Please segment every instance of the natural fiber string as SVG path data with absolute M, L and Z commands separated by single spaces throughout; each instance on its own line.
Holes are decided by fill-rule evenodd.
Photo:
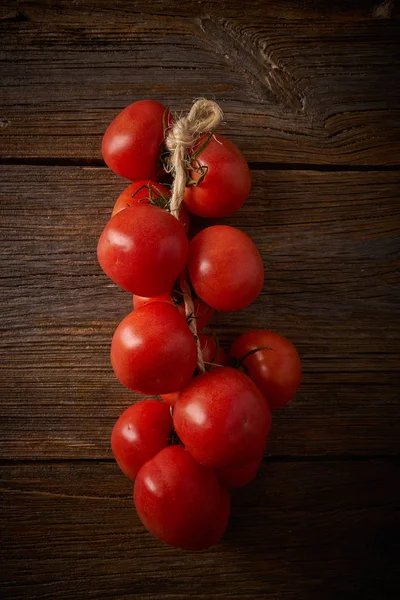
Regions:
M 223 119 L 223 113 L 217 103 L 203 98 L 195 101 L 187 116 L 183 116 L 174 122 L 166 137 L 166 146 L 170 153 L 169 158 L 169 170 L 173 175 L 174 179 L 171 192 L 170 209 L 172 215 L 179 219 L 180 206 L 183 200 L 187 178 L 186 166 L 189 159 L 188 151 L 199 137 L 206 133 L 211 133 L 216 129 Z M 181 278 L 181 288 L 184 298 L 186 316 L 191 317 L 189 326 L 197 342 L 197 365 L 200 372 L 205 373 L 205 367 L 198 337 L 196 319 L 193 315 L 194 308 L 189 284 L 185 278 Z

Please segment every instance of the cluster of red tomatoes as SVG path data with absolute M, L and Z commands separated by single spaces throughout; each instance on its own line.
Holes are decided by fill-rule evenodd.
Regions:
M 113 429 L 111 443 L 115 458 L 122 471 L 134 482 L 134 502 L 140 519 L 153 534 L 170 545 L 193 550 L 207 548 L 218 542 L 226 528 L 230 510 L 229 488 L 245 485 L 254 478 L 260 465 L 271 425 L 271 410 L 286 405 L 297 391 L 301 377 L 301 363 L 294 347 L 286 338 L 267 330 L 251 331 L 237 338 L 227 355 L 219 346 L 217 339 L 206 330 L 215 310 L 232 311 L 242 309 L 253 301 L 261 290 L 264 274 L 261 258 L 252 240 L 239 229 L 224 225 L 209 226 L 188 241 L 189 212 L 202 217 L 226 217 L 240 208 L 249 193 L 251 181 L 248 166 L 241 152 L 223 136 L 206 134 L 197 139 L 186 155 L 187 183 L 179 220 L 168 212 L 170 189 L 157 181 L 163 178 L 162 159 L 165 135 L 174 122 L 168 110 L 156 101 L 144 100 L 130 105 L 117 116 L 105 133 L 102 149 L 105 162 L 116 173 L 133 181 L 117 200 L 110 220 L 101 234 L 98 246 L 98 259 L 105 273 L 118 285 L 132 294 L 134 310 L 124 318 L 115 331 L 111 347 L 111 362 L 118 380 L 127 388 L 146 395 L 160 395 L 163 400 L 147 399 L 130 406 L 119 418 Z M 193 311 L 186 315 L 183 290 L 188 288 L 192 291 Z M 204 373 L 197 371 L 199 344 L 206 369 Z M 189 324 L 196 322 L 198 334 L 194 336 Z

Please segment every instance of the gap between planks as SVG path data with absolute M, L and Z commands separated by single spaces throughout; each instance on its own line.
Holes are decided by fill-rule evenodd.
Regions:
M 324 172 L 368 172 L 372 171 L 379 172 L 395 172 L 400 170 L 400 165 L 348 165 L 301 163 L 283 163 L 261 162 L 249 162 L 249 169 L 255 171 L 259 170 L 296 171 L 306 171 L 310 170 Z M 0 160 L 0 166 L 37 166 L 60 167 L 73 167 L 107 168 L 105 164 L 101 159 L 89 159 L 79 158 L 75 159 L 67 158 L 41 158 L 37 159 L 27 158 L 5 158 Z

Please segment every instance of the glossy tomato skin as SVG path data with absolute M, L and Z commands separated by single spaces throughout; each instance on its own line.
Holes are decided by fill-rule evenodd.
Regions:
M 109 168 L 119 175 L 132 181 L 144 179 L 155 180 L 158 168 L 160 151 L 164 138 L 164 127 L 170 123 L 171 117 L 167 108 L 155 100 L 141 100 L 128 106 L 117 115 L 105 132 L 102 142 L 102 152 L 103 158 Z
M 220 367 L 195 377 L 180 393 L 174 408 L 173 419 L 176 432 L 191 454 L 202 465 L 216 469 L 240 466 L 259 458 L 263 453 L 271 424 L 271 415 L 270 410 L 262 394 L 251 380 L 243 373 L 229 367 Z
M 188 550 L 199 550 L 208 548 L 218 542 L 226 527 L 229 516 L 229 495 L 222 488 L 214 471 L 205 468 L 198 464 L 183 446 L 175 445 L 162 450 L 142 467 L 137 476 L 134 487 L 134 504 L 142 522 L 153 535 L 169 545 Z
M 114 206 L 111 217 L 113 216 L 122 210 L 133 206 L 145 204 L 151 204 L 151 200 L 150 193 L 153 198 L 159 199 L 163 197 L 168 199 L 170 193 L 169 189 L 155 181 L 146 179 L 142 179 L 131 184 L 120 194 Z
M 267 330 L 255 330 L 244 334 L 235 340 L 231 347 L 229 354 L 239 361 L 249 352 L 258 348 L 267 347 L 250 355 L 242 361 L 242 365 L 248 375 L 256 384 L 264 395 L 271 409 L 276 409 L 285 405 L 293 398 L 301 383 L 302 371 L 300 358 L 294 345 L 286 338 L 274 332 Z
M 175 281 L 182 271 L 186 263 L 188 250 L 187 236 L 179 222 L 167 212 L 157 207 L 143 205 L 122 210 L 109 220 L 100 237 L 97 249 L 98 260 L 105 273 L 122 288 L 134 294 L 147 297 L 158 296 L 169 292 L 172 288 Z
M 214 368 L 219 368 L 214 365 L 218 365 L 222 366 L 227 365 L 229 358 L 225 351 L 219 346 L 217 350 L 217 341 L 210 335 L 199 333 L 198 335 L 202 352 L 203 359 L 206 364 L 207 370 Z M 160 394 L 163 401 L 170 406 L 174 407 L 177 401 L 180 391 L 169 393 L 170 394 Z
M 158 182 L 149 180 L 140 180 L 129 185 L 119 196 L 114 206 L 112 213 L 112 217 L 120 211 L 133 206 L 139 206 L 144 204 L 149 205 L 154 205 L 164 208 L 164 202 L 168 202 L 170 195 L 170 190 Z M 190 217 L 186 210 L 182 205 L 179 216 L 179 220 L 185 232 L 188 233 L 190 226 Z M 150 195 L 150 193 L 153 199 L 153 203 Z M 151 193 L 149 189 L 151 187 Z M 160 202 L 160 206 L 157 203 Z
M 171 433 L 173 425 L 169 407 L 162 402 L 155 400 L 140 401 L 126 409 L 120 416 L 114 426 L 111 437 L 111 445 L 115 460 L 124 474 L 133 481 L 142 465 L 152 458 L 161 450 L 168 445 L 168 438 Z
M 258 458 L 250 462 L 238 467 L 231 467 L 220 469 L 216 471 L 221 483 L 228 488 L 233 488 L 242 487 L 250 483 L 256 476 L 261 464 L 262 458 Z
M 196 185 L 190 185 L 185 188 L 184 204 L 190 212 L 201 217 L 212 218 L 220 218 L 229 216 L 236 212 L 243 204 L 249 194 L 251 185 L 251 174 L 247 163 L 243 155 L 235 145 L 222 135 L 216 134 L 211 135 L 207 134 L 198 139 L 190 154 L 196 153 L 204 145 L 204 149 L 199 153 L 196 159 L 207 171 L 202 181 Z M 193 170 L 188 173 L 192 180 L 197 181 L 201 174 Z
M 111 347 L 111 363 L 117 377 L 122 384 L 130 389 L 145 394 L 153 395 L 172 392 L 185 386 L 194 373 L 197 361 L 197 352 L 195 339 L 182 315 L 172 305 L 165 303 L 152 303 L 135 310 L 127 315 L 118 326 L 113 337 Z
M 197 234 L 190 243 L 188 265 L 189 276 L 197 295 L 204 300 L 207 304 L 215 309 L 228 312 L 242 309 L 254 301 L 262 289 L 264 278 L 264 268 L 259 252 L 251 239 L 239 229 L 230 226 L 216 225 L 204 229 Z

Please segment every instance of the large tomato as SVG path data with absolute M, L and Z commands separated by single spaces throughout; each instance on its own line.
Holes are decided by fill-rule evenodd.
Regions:
M 107 166 L 119 175 L 132 181 L 144 179 L 155 180 L 160 162 L 159 158 L 164 138 L 165 129 L 170 124 L 171 116 L 167 108 L 155 100 L 140 100 L 128 106 L 117 115 L 105 132 L 102 143 L 102 154 Z
M 188 271 L 193 286 L 198 296 L 204 300 L 209 306 L 221 311 L 233 311 L 241 309 L 252 303 L 262 289 L 264 277 L 263 264 L 259 252 L 250 238 L 238 228 L 222 225 L 217 225 L 201 230 L 190 243 L 188 265 Z
M 114 206 L 111 217 L 122 210 L 129 207 L 146 204 L 154 205 L 160 208 L 168 209 L 170 190 L 157 182 L 149 180 L 139 180 L 129 185 L 119 196 Z M 179 221 L 187 234 L 190 227 L 190 217 L 186 210 L 182 205 L 179 216 Z
M 188 250 L 188 242 L 187 237 L 179 221 L 167 212 L 157 207 L 145 205 L 138 205 L 121 211 L 111 218 L 104 229 L 99 239 L 97 251 L 99 263 L 106 274 L 121 287 L 134 294 L 148 297 L 161 295 L 170 291 L 175 281 L 182 271 L 186 262 Z
M 173 425 L 169 408 L 162 402 L 155 400 L 143 400 L 129 407 L 121 414 L 114 426 L 111 437 L 111 447 L 117 463 L 124 474 L 133 481 L 139 470 L 145 462 L 152 458 L 162 449 L 168 445 L 168 439 L 171 433 Z
M 255 330 L 242 335 L 235 340 L 230 349 L 230 356 L 235 358 L 245 370 L 249 377 L 253 380 L 264 395 L 271 409 L 279 408 L 287 404 L 294 396 L 300 385 L 302 374 L 301 361 L 294 345 L 287 338 L 268 330 Z
M 217 472 L 219 478 L 222 484 L 228 488 L 235 488 L 244 486 L 251 482 L 256 476 L 262 461 L 262 457 L 237 467 L 231 467 L 219 469 Z
M 235 145 L 222 135 L 216 134 L 207 134 L 199 138 L 190 152 L 191 158 L 191 169 L 188 174 L 193 183 L 185 188 L 184 203 L 189 211 L 199 216 L 209 218 L 220 218 L 230 216 L 240 208 L 249 194 L 251 185 L 251 177 L 248 165 L 243 155 Z
M 196 367 L 197 359 L 197 351 L 195 339 L 188 326 L 185 319 L 174 306 L 166 303 L 151 303 L 140 308 L 127 315 L 118 326 L 113 336 L 111 348 L 111 362 L 116 376 L 123 385 L 135 391 L 151 395 L 173 392 L 184 387 L 192 376 Z
M 175 445 L 162 450 L 142 467 L 137 476 L 134 487 L 134 503 L 140 519 L 151 533 L 169 545 L 189 550 L 199 550 L 207 548 L 217 543 L 225 531 L 228 522 L 230 509 L 229 495 L 219 482 L 216 473 L 198 464 L 184 447 Z
M 257 387 L 244 373 L 228 367 L 220 367 L 195 377 L 180 393 L 173 412 L 174 426 L 179 437 L 192 455 L 199 463 L 210 468 L 219 468 L 240 466 L 258 459 L 263 453 L 271 423 L 271 412 L 262 394 Z

